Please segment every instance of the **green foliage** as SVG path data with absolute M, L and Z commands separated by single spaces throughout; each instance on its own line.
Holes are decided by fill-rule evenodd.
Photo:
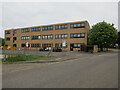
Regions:
M 103 21 L 104 22 L 97 23 L 97 24 L 92 26 L 92 28 L 89 33 L 88 36 L 89 40 L 89 44 L 94 45 L 98 45 L 100 47 L 106 47 L 107 45 L 107 47 L 115 43 L 117 39 L 118 35 L 117 37 L 118 33 L 117 35 L 117 30 L 111 25 Z
M 2 46 L 6 45 L 5 44 L 5 39 L 2 39 Z
M 0 45 L 4 46 L 5 44 L 5 39 L 1 38 L 0 39 Z

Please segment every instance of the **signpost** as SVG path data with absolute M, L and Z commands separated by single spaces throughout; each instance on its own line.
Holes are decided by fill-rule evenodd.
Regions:
M 66 41 L 65 40 L 62 40 L 62 48 L 65 48 L 66 47 Z M 65 55 L 65 53 L 64 52 L 62 52 L 62 55 Z M 62 50 L 63 51 L 63 50 Z
M 26 51 L 28 51 L 28 42 L 26 42 Z M 27 52 L 26 55 L 28 55 Z
M 26 52 L 28 49 L 28 42 L 26 42 Z

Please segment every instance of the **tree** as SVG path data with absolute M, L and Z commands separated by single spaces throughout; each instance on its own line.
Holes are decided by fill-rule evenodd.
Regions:
M 117 41 L 118 45 L 118 48 L 120 48 L 120 30 L 118 33 L 118 37 Z
M 5 40 L 2 38 L 0 38 L 0 45 L 4 46 L 5 44 Z
M 5 44 L 5 39 L 2 39 L 2 46 L 6 45 Z
M 103 22 L 98 23 L 95 25 L 93 25 L 89 32 L 88 36 L 89 40 L 89 44 L 94 45 L 98 45 L 99 49 L 100 47 L 102 52 L 103 51 L 103 47 L 107 47 L 113 45 L 114 43 L 115 41 L 116 43 L 117 37 L 117 31 L 113 26 L 113 25 L 107 23 L 103 21 Z

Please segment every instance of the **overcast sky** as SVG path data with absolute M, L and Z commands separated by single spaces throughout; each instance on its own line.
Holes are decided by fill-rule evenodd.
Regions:
M 118 27 L 118 3 L 116 2 L 79 2 L 42 2 L 5 2 L 3 3 L 2 4 L 2 26 L 3 30 L 5 30 L 13 28 L 17 28 L 34 26 L 45 25 L 59 23 L 69 22 L 78 21 L 82 21 L 87 20 L 91 26 L 99 22 L 105 21 L 111 24 L 114 23 L 116 28 Z M 1 29 L 0 36 L 3 37 L 4 37 L 4 31 L 3 33 Z

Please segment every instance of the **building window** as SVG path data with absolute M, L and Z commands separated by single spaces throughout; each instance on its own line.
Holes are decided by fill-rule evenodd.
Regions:
M 35 32 L 40 31 L 41 28 L 40 27 L 38 28 L 31 28 L 31 32 Z
M 23 36 L 22 35 L 21 40 L 29 40 L 29 36 Z
M 68 38 L 68 34 L 56 34 L 55 37 L 55 39 L 63 39 Z
M 70 28 L 84 28 L 85 27 L 85 23 L 78 23 L 74 24 L 70 24 Z
M 85 33 L 77 33 L 75 34 L 70 34 L 70 38 L 85 38 Z
M 13 47 L 17 47 L 17 45 L 15 44 L 13 44 Z
M 56 42 L 55 47 L 67 48 L 67 42 L 66 45 L 65 47 L 62 47 L 62 43 L 57 43 Z
M 26 44 L 21 44 L 21 47 L 26 47 Z M 28 47 L 30 47 L 30 44 L 28 44 Z
M 85 37 L 85 33 L 83 33 L 82 32 L 81 37 Z
M 6 41 L 10 41 L 10 37 L 8 37 L 7 36 Z
M 42 27 L 42 31 L 46 31 L 53 30 L 53 26 L 45 26 L 47 27 Z
M 41 38 L 41 36 L 39 35 L 37 36 L 31 36 L 31 40 L 37 40 Z
M 62 43 L 57 43 L 56 42 L 55 47 L 62 47 Z
M 68 27 L 67 23 L 66 25 L 57 25 L 55 26 L 55 30 L 63 29 L 67 29 Z
M 17 38 L 15 37 L 13 37 L 13 40 L 17 40 Z
M 29 32 L 29 28 L 24 29 L 20 30 L 23 32 L 21 33 L 28 32 Z
M 16 30 L 13 30 L 13 34 L 16 34 Z
M 81 45 L 86 45 L 83 43 L 73 43 L 73 47 L 76 48 L 80 48 Z
M 42 39 L 53 39 L 53 35 L 42 35 Z
M 10 31 L 5 31 L 5 34 L 10 34 Z
M 36 47 L 40 47 L 40 44 L 31 44 L 32 49 L 33 48 Z
M 48 43 L 44 44 L 42 44 L 42 47 L 52 47 L 52 44 Z

